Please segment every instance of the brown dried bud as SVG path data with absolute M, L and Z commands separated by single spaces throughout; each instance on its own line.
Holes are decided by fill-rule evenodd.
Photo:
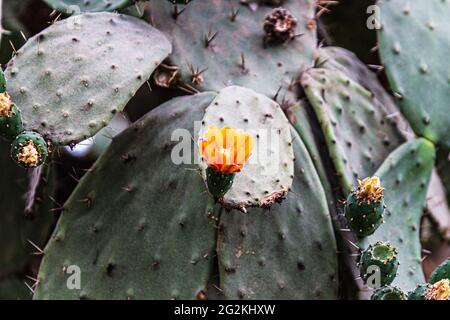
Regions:
M 297 21 L 295 17 L 286 9 L 282 8 L 275 8 L 266 16 L 265 21 L 263 27 L 266 34 L 266 41 L 269 42 L 284 43 L 289 40 L 295 37 L 295 29 L 297 25 Z

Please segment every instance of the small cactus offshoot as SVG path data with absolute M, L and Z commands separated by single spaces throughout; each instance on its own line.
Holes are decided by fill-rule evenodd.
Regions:
M 359 181 L 359 185 L 357 190 L 351 192 L 347 199 L 345 209 L 345 214 L 350 227 L 358 237 L 364 237 L 373 234 L 378 227 L 382 224 L 385 206 L 383 194 L 384 189 L 381 187 L 379 178 L 375 176 Z
M 207 175 L 207 183 L 209 192 L 216 198 L 221 198 L 231 188 L 235 174 L 241 170 L 249 158 L 253 149 L 254 144 L 252 136 L 244 132 L 238 131 L 226 126 L 220 129 L 214 125 L 210 125 L 204 137 L 199 140 L 200 153 L 206 161 L 208 166 Z
M 373 295 L 371 296 L 371 300 L 407 300 L 407 296 L 405 294 L 400 288 L 396 287 L 386 286 L 384 286 L 374 291 Z
M 11 156 L 14 161 L 20 166 L 26 168 L 30 168 L 39 166 L 44 163 L 48 155 L 48 150 L 47 145 L 44 139 L 38 133 L 25 131 L 17 136 L 15 140 L 12 142 L 11 149 Z
M 399 264 L 397 256 L 397 249 L 390 244 L 379 241 L 375 244 L 370 246 L 362 253 L 359 264 L 361 276 L 364 281 L 368 283 L 369 277 L 373 276 L 375 281 L 379 280 L 379 283 L 375 283 L 375 285 L 385 286 L 391 284 L 395 278 Z

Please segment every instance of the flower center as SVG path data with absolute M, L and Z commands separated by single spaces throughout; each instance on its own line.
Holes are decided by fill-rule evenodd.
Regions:
M 25 146 L 21 148 L 18 157 L 19 162 L 21 162 L 29 166 L 37 166 L 39 162 L 39 153 L 36 147 L 32 141 L 29 141 Z
M 383 190 L 385 189 L 380 186 L 380 181 L 378 177 L 374 176 L 375 177 L 370 177 L 365 179 L 362 181 L 358 181 L 359 186 L 357 191 L 356 194 L 358 198 L 366 201 L 367 202 L 375 202 L 380 200 L 383 196 Z
M 433 284 L 432 288 L 428 291 L 427 296 L 429 300 L 448 300 L 450 297 L 450 280 L 448 279 L 443 279 Z
M 9 94 L 6 92 L 2 92 L 4 93 L 0 93 L 0 116 L 4 117 L 8 117 L 11 115 L 12 111 L 12 103 Z

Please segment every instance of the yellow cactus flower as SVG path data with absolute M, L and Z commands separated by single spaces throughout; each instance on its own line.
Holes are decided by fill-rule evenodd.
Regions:
M 232 174 L 240 171 L 249 158 L 253 149 L 254 145 L 253 137 L 245 132 L 239 131 L 227 126 L 219 129 L 214 125 L 210 125 L 204 137 L 199 139 L 199 147 L 201 155 L 209 167 L 223 174 Z
M 356 193 L 357 197 L 366 201 L 370 203 L 370 202 L 374 202 L 382 200 L 384 188 L 383 189 L 380 185 L 380 180 L 378 177 L 374 176 L 373 177 L 369 177 L 362 180 L 363 181 L 358 180 L 358 189 Z
M 432 287 L 427 294 L 428 299 L 431 300 L 448 300 L 450 297 L 450 283 L 449 279 L 444 279 L 435 283 Z
M 39 161 L 39 153 L 36 147 L 32 141 L 29 141 L 26 145 L 21 148 L 19 153 L 18 154 L 18 161 L 31 167 L 34 167 L 38 165 Z
M 8 117 L 11 115 L 12 109 L 12 103 L 10 97 L 7 92 L 2 92 L 4 93 L 0 93 L 0 116 L 4 117 Z

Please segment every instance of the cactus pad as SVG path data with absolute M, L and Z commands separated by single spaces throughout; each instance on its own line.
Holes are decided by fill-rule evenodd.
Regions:
M 159 64 L 171 52 L 171 45 L 162 34 L 141 20 L 128 16 L 110 13 L 89 13 L 71 17 L 55 23 L 31 39 L 18 51 L 16 56 L 11 60 L 5 73 L 7 78 L 7 89 L 13 100 L 21 109 L 25 129 L 38 132 L 47 140 L 51 140 L 55 144 L 77 143 L 93 135 L 109 123 L 114 114 L 122 110 L 126 104 Z
M 295 176 L 291 191 L 283 203 L 273 206 L 270 211 L 252 207 L 246 215 L 234 210 L 221 214 L 217 249 L 222 289 L 226 299 L 337 299 L 337 289 L 338 285 L 336 244 L 324 191 L 311 159 L 302 141 L 293 129 L 295 158 Z
M 52 238 L 45 249 L 45 255 L 39 271 L 40 283 L 37 288 L 35 298 L 40 299 L 62 298 L 69 299 L 172 299 L 192 299 L 203 295 L 213 264 L 213 256 L 216 240 L 216 212 L 214 202 L 206 192 L 202 179 L 193 166 L 175 165 L 171 160 L 172 148 L 179 143 L 172 140 L 172 132 L 177 129 L 185 129 L 194 135 L 194 122 L 202 119 L 205 109 L 215 97 L 211 92 L 173 99 L 152 111 L 115 138 L 109 148 L 99 159 L 89 173 L 85 175 L 65 205 L 64 210 Z M 68 275 L 60 270 L 70 265 L 78 265 L 81 271 L 81 290 L 69 290 L 66 286 Z M 190 135 L 187 139 L 188 147 L 193 143 Z
M 449 133 L 450 119 L 448 112 L 448 93 L 450 82 L 449 68 L 447 64 L 450 47 L 450 19 L 450 2 L 441 0 L 418 1 L 402 0 L 384 0 L 380 3 L 382 28 L 378 32 L 380 48 L 380 55 L 393 90 L 400 95 L 399 105 L 402 112 L 408 120 L 416 133 L 434 142 L 450 148 L 450 137 Z
M 236 174 L 232 187 L 224 196 L 222 202 L 227 207 L 242 209 L 253 206 L 268 207 L 275 202 L 283 199 L 291 186 L 293 177 L 294 165 L 294 156 L 292 146 L 292 140 L 289 122 L 278 104 L 268 98 L 249 89 L 235 86 L 231 86 L 221 90 L 210 106 L 206 110 L 201 126 L 199 137 L 203 136 L 209 125 L 215 125 L 220 128 L 226 126 L 251 134 L 255 143 L 254 149 L 250 158 L 241 171 Z M 200 163 L 205 178 L 207 166 L 203 158 Z
M 296 20 L 295 37 L 284 43 L 265 43 L 266 34 L 263 27 L 266 17 L 274 8 L 264 5 L 253 7 L 238 0 L 211 0 L 209 1 L 192 1 L 179 16 L 174 14 L 173 7 L 168 1 L 152 1 L 151 7 L 154 26 L 165 33 L 173 43 L 174 49 L 171 59 L 180 69 L 183 81 L 200 89 L 218 91 L 226 86 L 235 85 L 247 87 L 272 98 L 278 93 L 278 98 L 287 97 L 295 100 L 295 89 L 300 70 L 313 66 L 314 54 L 317 40 L 313 1 L 307 0 L 285 1 L 283 8 L 288 9 Z
M 372 175 L 390 152 L 402 142 L 403 138 L 396 128 L 395 123 L 390 121 L 377 99 L 368 91 L 338 70 L 312 69 L 302 75 L 302 85 L 318 119 L 325 137 L 329 152 L 332 159 L 345 194 L 349 193 L 356 180 Z
M 377 241 L 388 241 L 394 245 L 398 251 L 398 258 L 401 264 L 398 270 L 398 274 L 393 283 L 404 291 L 408 291 L 414 288 L 416 284 L 424 282 L 424 277 L 421 266 L 421 248 L 419 234 L 421 216 L 425 201 L 427 189 L 435 158 L 435 149 L 432 143 L 424 139 L 418 139 L 403 144 L 390 154 L 375 174 L 382 182 L 385 189 L 385 202 L 387 207 L 384 217 L 385 223 L 378 228 L 373 235 L 360 241 L 360 246 L 364 248 Z
M 89 12 L 110 11 L 119 10 L 124 8 L 132 4 L 134 0 L 44 0 L 51 8 L 60 12 L 68 15 L 77 14 L 84 12 Z

